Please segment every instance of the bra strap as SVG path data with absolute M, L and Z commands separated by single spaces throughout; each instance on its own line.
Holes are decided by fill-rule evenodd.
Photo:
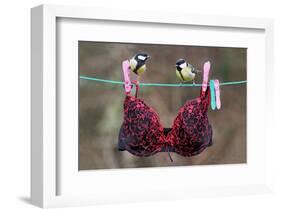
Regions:
M 135 96 L 137 99 L 139 87 L 139 82 L 137 80 L 133 80 L 132 82 L 135 86 Z
M 131 89 L 130 71 L 130 67 L 129 62 L 130 61 L 126 60 L 122 62 L 123 75 L 124 79 L 124 85 L 125 93 L 128 94 L 130 93 Z

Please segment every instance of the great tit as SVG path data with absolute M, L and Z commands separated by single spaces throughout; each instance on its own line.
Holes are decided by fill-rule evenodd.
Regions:
M 195 83 L 195 75 L 202 71 L 200 71 L 194 68 L 193 65 L 192 65 L 185 60 L 183 59 L 178 59 L 176 62 L 176 74 L 179 79 L 183 82 L 188 82 L 193 81 L 191 82 Z
M 145 64 L 146 60 L 150 58 L 150 56 L 148 54 L 144 53 L 139 53 L 135 55 L 129 60 L 129 62 L 131 71 L 133 71 L 137 76 L 138 74 L 138 77 L 142 75 L 146 70 L 146 66 Z

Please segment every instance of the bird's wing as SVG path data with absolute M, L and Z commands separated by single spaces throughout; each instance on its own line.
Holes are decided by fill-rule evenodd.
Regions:
M 192 65 L 191 71 L 192 73 L 197 74 L 202 71 L 195 69 Z
M 192 64 L 188 64 L 188 68 L 189 67 L 191 72 L 195 74 L 197 74 L 198 73 L 196 69 L 194 68 Z
M 191 72 L 195 74 L 198 74 L 198 70 L 197 70 L 193 68 L 192 70 L 191 68 Z

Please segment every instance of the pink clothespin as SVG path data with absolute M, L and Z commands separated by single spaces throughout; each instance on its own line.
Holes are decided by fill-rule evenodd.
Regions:
M 211 65 L 210 61 L 208 61 L 204 63 L 203 70 L 203 78 L 202 87 L 202 91 L 205 92 L 207 90 L 208 82 L 209 73 Z
M 129 62 L 130 61 L 126 60 L 122 62 L 122 66 L 124 79 L 124 87 L 126 94 L 130 93 L 131 89 L 131 82 L 129 74 L 130 76 L 130 67 Z
M 214 82 L 216 97 L 216 103 L 217 109 L 220 109 L 221 107 L 220 93 L 219 80 L 217 79 L 215 79 Z

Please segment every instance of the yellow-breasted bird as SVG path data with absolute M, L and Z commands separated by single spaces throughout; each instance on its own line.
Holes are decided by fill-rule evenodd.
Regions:
M 129 62 L 131 71 L 132 71 L 138 76 L 138 80 L 139 78 L 146 70 L 146 66 L 145 64 L 146 60 L 150 58 L 150 56 L 148 54 L 144 53 L 139 53 L 135 55 L 129 60 Z
M 193 65 L 192 65 L 185 60 L 183 59 L 178 59 L 176 62 L 176 74 L 179 79 L 183 82 L 188 82 L 193 81 L 191 82 L 195 83 L 195 75 L 202 71 L 200 71 L 194 68 Z

